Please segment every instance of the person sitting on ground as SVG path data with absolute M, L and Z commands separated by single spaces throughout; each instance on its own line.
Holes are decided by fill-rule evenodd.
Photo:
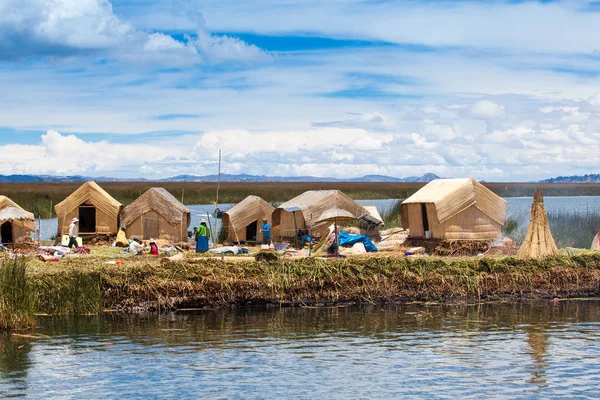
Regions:
M 263 224 L 261 229 L 262 235 L 262 244 L 265 245 L 271 245 L 271 226 L 268 222 L 267 217 L 263 218 Z
M 68 232 L 69 240 L 68 246 L 69 250 L 74 245 L 76 249 L 79 247 L 77 242 L 78 230 L 78 220 L 77 218 L 73 218 L 71 223 L 69 227 L 69 234 Z
M 159 251 L 158 247 L 155 242 L 154 239 L 150 239 L 149 243 L 150 247 L 150 255 L 154 255 L 157 256 L 159 255 Z
M 206 223 L 206 219 L 202 219 L 199 227 L 197 228 L 195 236 L 196 238 L 196 253 L 203 253 L 208 251 L 209 249 L 210 230 Z
M 144 246 L 138 237 L 134 237 L 134 238 L 129 247 L 129 250 L 130 254 L 135 255 L 143 255 Z

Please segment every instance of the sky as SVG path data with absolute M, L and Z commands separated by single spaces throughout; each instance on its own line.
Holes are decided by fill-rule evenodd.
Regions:
M 490 181 L 530 181 L 562 175 L 600 174 L 600 1 L 431 0 L 0 0 L 0 174 L 82 175 L 127 178 L 162 178 L 183 174 L 216 174 L 219 148 L 223 151 L 222 173 L 288 176 L 357 177 L 372 173 L 405 178 L 431 172 L 444 177 L 469 177 Z

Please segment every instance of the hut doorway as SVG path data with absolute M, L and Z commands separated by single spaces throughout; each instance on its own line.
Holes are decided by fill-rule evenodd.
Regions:
M 8 221 L 4 223 L 3 223 L 0 228 L 0 236 L 2 240 L 2 243 L 12 243 L 13 241 L 13 230 L 12 223 Z
M 246 226 L 246 240 L 249 241 L 256 241 L 257 239 L 257 233 L 258 223 L 256 220 Z
M 92 205 L 81 205 L 79 208 L 79 232 L 84 233 L 92 233 L 96 232 L 96 208 Z
M 421 206 L 422 221 L 424 233 L 430 230 L 429 225 L 427 211 L 426 203 L 422 203 Z M 426 235 L 426 233 L 423 234 Z
M 144 215 L 143 219 L 144 223 L 144 239 L 146 240 L 151 238 L 155 239 L 159 239 L 159 223 L 158 216 L 154 217 L 150 216 L 151 217 Z

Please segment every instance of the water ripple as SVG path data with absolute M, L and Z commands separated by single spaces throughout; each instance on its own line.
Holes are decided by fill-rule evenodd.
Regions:
M 51 398 L 421 398 L 480 398 L 596 397 L 600 380 L 600 301 L 576 302 L 484 305 L 480 307 L 449 306 L 427 307 L 433 318 L 425 319 L 415 317 L 426 306 L 363 307 L 327 310 L 309 309 L 207 311 L 194 313 L 153 316 L 124 316 L 108 315 L 96 318 L 42 320 L 39 332 L 51 338 L 36 341 L 9 335 L 0 336 L 0 397 Z

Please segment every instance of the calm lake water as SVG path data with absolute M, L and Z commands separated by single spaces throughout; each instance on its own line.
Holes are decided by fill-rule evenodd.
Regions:
M 597 398 L 600 390 L 600 300 L 490 304 L 468 306 L 460 305 L 357 307 L 325 309 L 238 309 L 179 312 L 165 315 L 129 315 L 107 314 L 99 317 L 63 318 L 59 319 L 41 318 L 36 333 L 48 335 L 39 341 L 0 333 L 0 397 L 51 398 L 350 398 L 558 398 Z
M 600 196 L 573 196 L 569 197 L 545 197 L 545 203 L 546 209 L 550 212 L 568 212 L 585 213 L 591 211 L 600 212 Z M 523 218 L 525 224 L 528 220 L 528 215 L 532 201 L 532 197 L 516 197 L 514 198 L 507 198 L 508 204 L 508 216 L 518 216 Z M 206 214 L 214 212 L 214 205 L 192 205 L 187 207 L 192 211 L 192 218 L 191 227 L 198 226 L 201 218 L 206 218 Z M 43 219 L 41 222 L 41 232 L 43 240 L 47 240 L 56 234 L 58 227 L 58 222 L 56 218 L 51 219 Z M 376 200 L 359 200 L 358 202 L 363 205 L 375 205 L 381 213 L 390 208 L 399 200 L 396 199 L 380 199 Z M 234 204 L 220 204 L 220 210 L 225 211 L 234 206 Z M 217 218 L 217 233 L 220 229 L 221 225 L 221 220 Z

